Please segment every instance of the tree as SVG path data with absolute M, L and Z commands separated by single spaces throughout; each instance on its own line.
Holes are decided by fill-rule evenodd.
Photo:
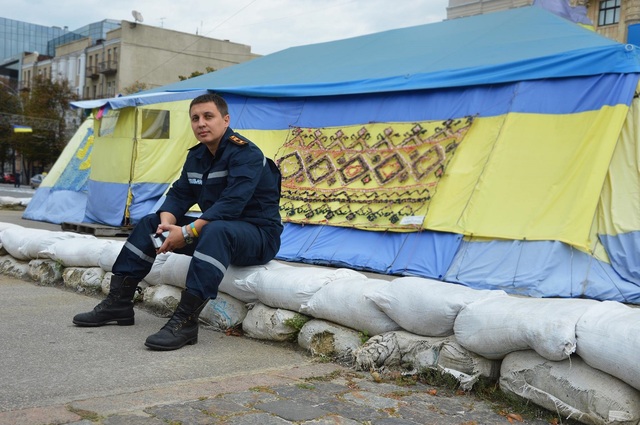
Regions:
M 0 172 L 5 172 L 5 165 L 11 157 L 10 143 L 14 135 L 12 124 L 23 115 L 23 101 L 19 93 L 8 85 L 8 82 L 4 82 L 0 81 Z
M 188 77 L 180 75 L 177 77 L 182 81 L 199 76 L 204 75 L 205 73 L 198 71 L 193 71 Z M 216 71 L 216 69 L 212 67 L 206 67 L 205 69 L 207 74 L 208 73 Z
M 147 83 L 136 80 L 136 81 L 129 86 L 123 88 L 122 91 L 125 95 L 133 94 L 149 89 L 149 87 Z
M 22 155 L 27 175 L 30 175 L 34 163 L 40 163 L 42 167 L 46 167 L 57 159 L 66 143 L 66 123 L 65 116 L 69 112 L 70 102 L 76 99 L 76 95 L 72 92 L 67 81 L 53 81 L 41 76 L 37 76 L 32 79 L 30 90 L 22 99 L 24 123 L 33 129 L 33 133 L 14 134 L 10 141 L 11 148 Z

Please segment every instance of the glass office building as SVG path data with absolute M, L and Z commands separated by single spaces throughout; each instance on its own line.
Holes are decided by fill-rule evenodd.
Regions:
M 89 24 L 75 30 L 70 31 L 66 28 L 44 26 L 0 17 L 0 76 L 5 76 L 17 80 L 20 66 L 20 58 L 23 52 L 36 52 L 51 57 L 55 56 L 55 47 L 86 37 L 90 37 L 93 45 L 99 40 L 105 40 L 107 32 L 120 26 L 120 22 L 115 20 L 105 20 Z
M 54 53 L 46 53 L 50 56 L 54 56 L 55 52 L 55 47 L 68 43 L 81 38 L 90 37 L 93 45 L 99 40 L 105 40 L 107 32 L 120 27 L 120 21 L 106 19 L 102 21 L 97 22 L 86 25 L 80 28 L 66 33 L 58 37 L 51 39 L 50 40 L 47 45 L 47 51 L 50 51 Z
M 51 39 L 61 36 L 67 31 L 65 29 L 57 27 L 49 27 L 0 17 L 0 61 L 19 55 L 23 52 L 32 52 L 37 51 L 46 55 L 53 55 L 48 52 L 48 44 Z

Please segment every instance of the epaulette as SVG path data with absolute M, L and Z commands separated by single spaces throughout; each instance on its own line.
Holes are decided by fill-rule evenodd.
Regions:
M 239 135 L 234 134 L 230 136 L 229 135 L 229 140 L 233 143 L 240 146 L 244 146 L 244 145 L 248 144 L 248 140 L 245 139 L 240 137 Z

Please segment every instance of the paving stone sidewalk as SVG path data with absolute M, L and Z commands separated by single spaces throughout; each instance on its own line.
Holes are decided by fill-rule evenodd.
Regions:
M 105 417 L 98 417 L 92 412 L 69 406 L 69 410 L 80 419 L 84 415 L 86 419 L 57 422 L 78 425 L 188 425 L 222 424 L 229 425 L 328 425 L 332 424 L 349 425 L 414 425 L 418 424 L 453 425 L 507 424 L 512 423 L 543 425 L 549 423 L 541 420 L 523 421 L 504 412 L 497 413 L 491 405 L 471 395 L 444 390 L 421 384 L 407 386 L 375 381 L 370 374 L 357 372 L 344 368 L 336 368 L 334 372 L 324 376 L 304 378 L 294 383 L 270 385 L 259 385 L 242 391 L 226 392 L 201 397 L 194 401 L 149 406 L 139 411 L 112 414 Z M 224 391 L 224 383 L 219 388 Z

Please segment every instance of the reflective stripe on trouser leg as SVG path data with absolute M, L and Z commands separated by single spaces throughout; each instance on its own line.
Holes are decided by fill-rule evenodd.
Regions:
M 255 264 L 264 264 L 274 257 L 264 259 L 265 245 L 265 239 L 258 227 L 250 223 L 235 221 L 212 221 L 203 227 L 200 237 L 196 239 L 197 245 L 187 274 L 186 287 L 192 293 L 204 299 L 209 298 L 214 299 L 217 295 L 219 285 L 230 264 L 250 265 Z
M 156 252 L 149 235 L 156 232 L 160 220 L 157 214 L 149 214 L 141 219 L 127 239 L 112 268 L 112 273 L 123 276 L 130 276 L 141 280 L 148 274 L 152 267 L 156 256 Z

